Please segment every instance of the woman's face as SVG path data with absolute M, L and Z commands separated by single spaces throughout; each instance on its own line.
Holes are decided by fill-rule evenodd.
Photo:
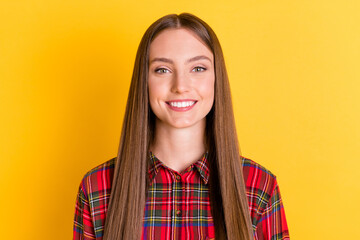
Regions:
M 214 58 L 212 53 L 202 41 L 191 31 L 183 28 L 178 29 L 167 29 L 160 33 L 153 41 L 150 46 L 149 67 L 149 101 L 152 110 L 157 117 L 157 121 L 174 128 L 185 128 L 198 125 L 203 127 L 205 123 L 205 118 L 211 109 L 214 101 L 214 85 L 215 81 L 214 64 Z

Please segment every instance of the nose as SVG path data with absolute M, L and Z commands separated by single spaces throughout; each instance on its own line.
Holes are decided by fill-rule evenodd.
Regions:
M 175 93 L 181 93 L 189 91 L 190 85 L 190 80 L 188 75 L 183 72 L 178 71 L 173 75 L 171 91 Z

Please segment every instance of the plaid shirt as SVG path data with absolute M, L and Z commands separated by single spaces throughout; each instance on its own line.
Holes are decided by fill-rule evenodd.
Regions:
M 151 153 L 151 167 L 149 171 L 149 176 L 151 184 L 148 191 L 144 212 L 143 225 L 141 239 L 149 239 L 154 240 L 167 239 L 172 240 L 179 239 L 195 239 L 204 240 L 214 238 L 215 234 L 209 199 L 209 189 L 208 185 L 209 175 L 208 163 L 205 154 L 200 160 L 190 166 L 180 174 L 165 165 Z M 260 240 L 264 239 L 275 240 L 279 239 L 283 240 L 289 239 L 289 235 L 282 201 L 276 179 L 272 173 L 250 159 L 242 158 L 242 163 L 248 201 L 254 233 L 254 240 Z M 110 197 L 112 180 L 116 157 L 87 172 L 80 185 L 76 201 L 73 236 L 74 240 L 102 239 L 107 209 Z

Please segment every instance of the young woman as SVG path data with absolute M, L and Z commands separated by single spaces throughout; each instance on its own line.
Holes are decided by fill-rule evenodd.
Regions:
M 77 199 L 74 226 L 74 239 L 136 240 L 141 239 L 161 240 L 186 239 L 246 240 L 253 239 L 289 239 L 288 231 L 282 201 L 275 176 L 259 164 L 240 156 L 227 74 L 220 44 L 214 32 L 205 22 L 191 14 L 184 14 L 164 16 L 152 24 L 145 33 L 138 48 L 126 109 L 118 153 L 116 157 L 89 171 L 82 180 Z

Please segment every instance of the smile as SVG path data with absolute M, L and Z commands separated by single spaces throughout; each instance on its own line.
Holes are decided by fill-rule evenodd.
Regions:
M 169 103 L 171 106 L 180 108 L 183 107 L 188 107 L 193 105 L 194 103 L 195 105 L 195 101 L 187 101 L 185 102 L 169 102 Z
M 170 109 L 177 111 L 186 111 L 191 109 L 195 105 L 197 101 L 170 101 L 165 103 L 170 107 Z

